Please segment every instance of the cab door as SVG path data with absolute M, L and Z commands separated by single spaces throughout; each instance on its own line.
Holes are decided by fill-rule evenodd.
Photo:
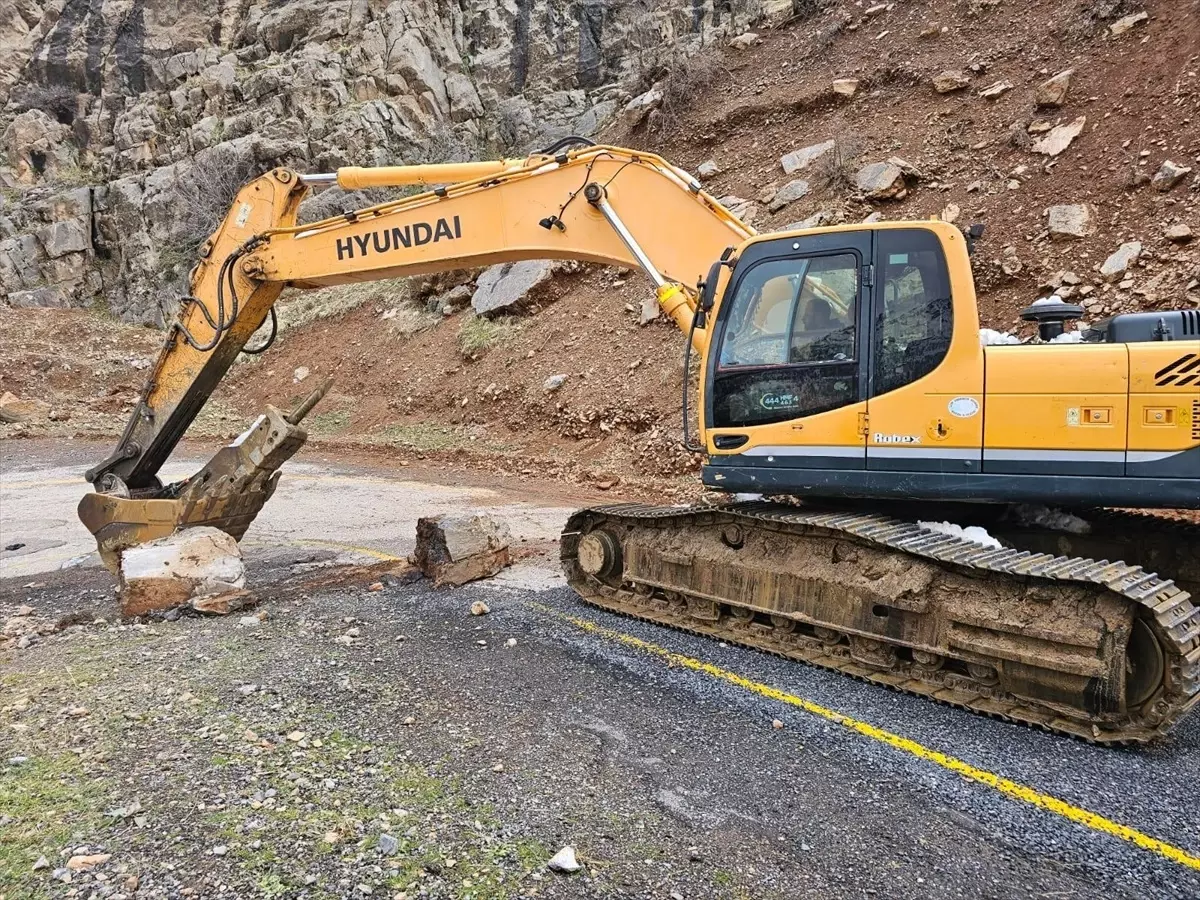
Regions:
M 910 227 L 882 227 L 875 233 L 875 283 L 872 297 L 870 370 L 866 446 L 867 470 L 948 474 L 976 474 L 982 472 L 983 402 L 983 352 L 978 340 L 973 288 L 965 248 L 944 242 L 962 241 L 961 235 L 949 228 L 914 224 Z M 962 326 L 956 336 L 954 328 L 956 318 Z
M 744 248 L 719 308 L 705 369 L 705 424 L 711 461 L 753 465 L 818 469 L 864 469 L 866 444 L 861 424 L 866 412 L 868 304 L 873 240 L 871 231 L 849 232 L 759 240 Z

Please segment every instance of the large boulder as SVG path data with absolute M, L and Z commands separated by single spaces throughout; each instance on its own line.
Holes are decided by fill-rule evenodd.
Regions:
M 784 173 L 790 175 L 805 169 L 814 162 L 835 149 L 836 141 L 831 139 L 818 144 L 804 147 L 790 152 L 781 157 L 780 163 Z
M 555 262 L 542 260 L 529 260 L 495 265 L 482 272 L 476 282 L 476 289 L 471 299 L 471 304 L 476 314 L 485 316 L 510 312 L 520 307 L 533 289 L 549 280 L 555 269 Z
M 244 598 L 245 568 L 236 539 L 218 529 L 204 526 L 183 530 L 162 538 L 129 548 L 122 552 L 119 569 L 121 609 L 124 616 L 133 617 L 191 604 L 206 611 L 228 612 L 244 603 L 216 602 L 231 597 Z
M 504 522 L 484 513 L 469 515 L 445 515 L 418 519 L 416 545 L 412 562 L 436 585 L 459 585 L 482 578 L 491 577 L 510 564 L 509 545 L 511 538 L 509 528 Z
M 1054 238 L 1059 239 L 1082 238 L 1088 236 L 1095 232 L 1094 214 L 1092 208 L 1087 204 L 1060 204 L 1048 208 L 1047 213 L 1049 234 Z

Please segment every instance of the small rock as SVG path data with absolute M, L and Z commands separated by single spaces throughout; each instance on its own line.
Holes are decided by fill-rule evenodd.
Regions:
M 1086 116 L 1081 116 L 1070 123 L 1054 127 L 1042 138 L 1033 144 L 1031 148 L 1033 152 L 1055 157 L 1063 153 L 1082 132 L 1086 122 Z
M 67 867 L 61 867 L 54 870 L 51 874 L 51 878 L 66 884 L 70 884 L 73 878 L 72 873 Z
M 907 192 L 903 170 L 898 166 L 890 162 L 876 162 L 868 165 L 859 170 L 855 177 L 856 186 L 867 199 L 881 200 L 886 199 L 903 199 Z
M 367 589 L 370 592 L 378 592 L 384 590 L 384 585 L 381 580 L 370 584 Z
M 728 44 L 729 47 L 736 50 L 743 51 L 762 42 L 760 37 L 757 33 L 751 32 L 746 32 L 731 39 Z
M 1100 268 L 1100 275 L 1103 280 L 1109 283 L 1119 281 L 1129 268 L 1140 257 L 1142 250 L 1142 244 L 1136 241 L 1123 243 L 1118 250 L 1107 258 Z
M 1124 34 L 1139 25 L 1147 21 L 1149 17 L 1147 13 L 1143 11 L 1123 17 L 1109 26 L 1109 31 L 1114 38 Z
M 516 647 L 518 642 L 516 638 L 508 638 L 505 643 L 505 647 Z
M 1069 90 L 1071 78 L 1074 73 L 1074 69 L 1068 69 L 1037 85 L 1034 97 L 1037 108 L 1057 108 L 1064 104 Z
M 495 773 L 504 773 L 504 764 L 499 762 L 493 765 L 492 770 Z
M 544 381 L 543 389 L 546 393 L 557 391 L 564 384 L 568 377 L 568 374 L 557 374 L 549 377 Z
M 836 141 L 831 139 L 821 143 L 801 148 L 781 156 L 780 163 L 784 173 L 790 175 L 805 169 L 816 160 L 835 149 Z
M 648 294 L 644 298 L 641 304 L 639 315 L 639 323 L 642 327 L 648 325 L 658 320 L 661 314 L 662 310 L 656 296 L 652 294 Z
M 1047 211 L 1048 227 L 1051 237 L 1058 238 L 1080 238 L 1090 236 L 1095 230 L 1094 219 L 1091 207 L 1086 204 L 1062 204 L 1049 207 Z
M 218 845 L 213 847 L 211 853 L 215 856 L 222 857 L 228 854 L 228 845 Z
M 989 100 L 998 98 L 1009 91 L 1013 89 L 1014 86 L 1011 81 L 1003 80 L 995 83 L 984 89 L 979 92 L 979 96 Z
M 832 90 L 840 96 L 851 97 L 857 92 L 859 85 L 859 79 L 853 78 L 835 79 L 832 83 Z
M 50 868 L 50 864 L 45 856 L 40 856 L 33 865 L 31 870 L 35 872 Z
M 1166 229 L 1165 235 L 1168 240 L 1174 243 L 1185 244 L 1190 242 L 1193 238 L 1193 231 L 1187 224 L 1177 224 L 1171 226 Z
M 701 163 L 697 169 L 697 174 L 700 179 L 705 180 L 712 178 L 720 174 L 721 170 L 718 164 L 712 158 Z
M 946 70 L 935 76 L 932 80 L 933 87 L 938 94 L 945 94 L 964 89 L 970 84 L 970 76 L 962 70 Z
M 399 850 L 399 840 L 392 835 L 384 833 L 379 836 L 378 843 L 378 848 L 383 855 L 388 856 L 395 855 Z
M 784 723 L 778 719 L 774 719 L 772 722 L 772 727 L 777 730 L 784 728 Z
M 773 213 L 782 209 L 787 205 L 809 194 L 809 183 L 801 179 L 796 179 L 789 182 L 775 193 L 768 205 L 769 211 Z
M 16 617 L 26 617 L 31 616 L 34 612 L 34 608 L 27 605 L 22 605 L 17 610 L 15 614 Z
M 261 624 L 261 620 L 256 616 L 246 616 L 239 619 L 239 627 L 258 628 Z
M 576 858 L 575 850 L 571 845 L 565 846 L 548 861 L 547 867 L 553 871 L 569 874 L 579 871 L 581 867 Z
M 310 371 L 308 367 L 300 366 L 294 370 L 293 382 L 297 384 L 301 383 L 309 377 Z
M 961 207 L 950 201 L 944 208 L 940 215 L 941 220 L 951 224 L 957 221 L 961 215 Z
M 1156 190 L 1165 193 L 1170 191 L 1180 183 L 1192 172 L 1192 168 L 1178 165 L 1169 160 L 1165 160 L 1150 182 Z
M 484 601 L 475 601 L 471 605 L 470 610 L 471 616 L 482 616 L 490 613 L 490 608 Z
M 111 854 L 91 854 L 89 855 L 76 855 L 69 858 L 66 865 L 69 870 L 76 871 L 89 871 L 94 868 L 105 863 L 111 858 Z

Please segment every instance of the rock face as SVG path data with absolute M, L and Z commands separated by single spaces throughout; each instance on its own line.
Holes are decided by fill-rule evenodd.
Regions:
M 494 575 L 510 563 L 508 548 L 511 535 L 506 524 L 486 514 L 458 516 L 441 516 L 419 519 L 417 525 L 417 538 L 413 561 L 435 585 L 458 585 Z
M 213 600 L 231 595 L 244 596 L 245 569 L 236 539 L 212 527 L 196 527 L 125 550 L 122 554 L 120 568 L 120 590 L 122 614 L 127 617 L 143 615 L 148 612 L 170 609 L 190 603 L 209 607 L 204 611 L 227 612 L 237 606 L 226 603 L 213 605 Z
M 399 4 L 364 0 L 251 0 L 236 4 L 207 0 L 181 4 L 164 0 L 19 0 L 0 15 L 0 94 L 9 100 L 0 115 L 0 185 L 20 195 L 0 216 L 0 296 L 25 305 L 87 305 L 100 298 L 120 319 L 159 322 L 158 299 L 176 290 L 195 257 L 195 249 L 223 217 L 237 185 L 278 165 L 313 172 L 337 167 L 439 161 L 527 152 L 569 133 L 592 135 L 645 86 L 646 60 L 723 43 L 757 19 L 763 5 L 681 0 L 652 4 L 623 0 L 565 4 L 552 0 L 413 0 Z

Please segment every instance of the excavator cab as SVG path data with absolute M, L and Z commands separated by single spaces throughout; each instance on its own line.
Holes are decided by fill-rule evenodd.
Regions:
M 703 373 L 703 418 L 710 456 L 703 473 L 706 484 L 722 490 L 831 498 L 916 499 L 1054 503 L 1070 506 L 1103 503 L 1144 507 L 1194 507 L 1200 504 L 1200 385 L 1187 374 L 1200 365 L 1200 335 L 1188 335 L 1188 318 L 1121 333 L 1152 335 L 1144 340 L 1115 343 L 1112 326 L 1093 333 L 1104 340 L 1045 341 L 1006 347 L 981 347 L 967 241 L 958 229 L 941 222 L 901 222 L 757 236 L 744 242 L 711 318 L 708 352 Z

